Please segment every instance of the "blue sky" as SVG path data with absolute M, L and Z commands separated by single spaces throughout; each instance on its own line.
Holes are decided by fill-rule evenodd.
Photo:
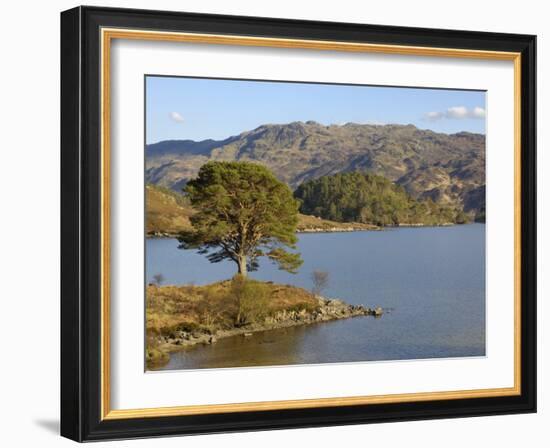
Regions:
M 422 129 L 431 129 L 436 132 L 453 133 L 463 131 L 485 133 L 485 92 L 473 91 L 317 84 L 159 77 L 147 76 L 146 81 L 146 144 L 172 139 L 223 139 L 255 128 L 259 125 L 313 120 L 326 125 L 350 122 L 380 124 L 412 124 Z

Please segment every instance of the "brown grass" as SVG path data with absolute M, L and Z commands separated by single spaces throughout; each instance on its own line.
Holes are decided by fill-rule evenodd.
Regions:
M 146 230 L 147 234 L 165 233 L 172 234 L 176 234 L 183 230 L 191 229 L 191 224 L 189 219 L 193 212 L 183 196 L 167 189 L 155 186 L 146 185 Z
M 318 302 L 309 291 L 289 285 L 283 285 L 249 279 L 242 283 L 237 283 L 237 278 L 203 286 L 161 286 L 149 285 L 146 290 L 146 328 L 149 335 L 170 335 L 178 331 L 210 333 L 223 329 L 228 329 L 262 320 L 266 317 L 284 310 L 303 310 L 312 311 L 318 308 Z

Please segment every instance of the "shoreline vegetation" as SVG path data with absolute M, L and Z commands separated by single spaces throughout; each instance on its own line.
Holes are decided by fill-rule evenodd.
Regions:
M 254 333 L 302 325 L 307 325 L 362 316 L 380 317 L 384 312 L 383 308 L 348 304 L 342 300 L 325 297 L 298 287 L 254 280 L 237 275 L 231 279 L 203 286 L 187 285 L 180 286 L 149 284 L 146 289 L 146 360 L 147 368 L 153 370 L 167 363 L 172 352 L 183 350 L 202 345 L 210 345 L 223 338 L 240 336 L 247 337 Z
M 190 230 L 192 226 L 190 219 L 194 212 L 187 198 L 183 195 L 167 188 L 150 184 L 146 184 L 146 210 L 147 210 L 145 227 L 147 238 L 177 238 L 182 231 Z M 312 215 L 299 213 L 296 233 L 321 233 L 367 231 L 380 231 L 386 229 L 405 227 L 418 227 L 451 226 L 459 223 L 443 220 L 437 223 L 411 222 L 389 223 L 385 225 L 377 225 L 359 222 L 340 222 Z M 475 218 L 475 222 L 484 222 L 484 216 L 482 221 Z

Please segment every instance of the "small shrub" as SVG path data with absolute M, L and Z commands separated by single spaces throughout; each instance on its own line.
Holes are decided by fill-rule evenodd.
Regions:
M 158 286 L 159 286 L 163 283 L 165 279 L 164 276 L 160 273 L 158 273 L 153 276 L 153 282 Z
M 311 275 L 312 283 L 313 281 L 313 286 L 312 291 L 314 295 L 320 295 L 322 291 L 328 287 L 329 281 L 329 273 L 325 271 L 314 270 Z
M 230 294 L 234 300 L 236 309 L 234 320 L 237 326 L 245 325 L 259 320 L 265 317 L 268 300 L 268 287 L 260 282 L 248 279 L 240 275 L 236 275 L 232 280 L 230 290 Z

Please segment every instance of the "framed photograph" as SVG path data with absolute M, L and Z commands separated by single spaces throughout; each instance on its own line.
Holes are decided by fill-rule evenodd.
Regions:
M 88 7 L 80 7 L 61 13 L 62 326 L 61 435 L 79 441 L 534 412 L 536 408 L 535 36 Z

